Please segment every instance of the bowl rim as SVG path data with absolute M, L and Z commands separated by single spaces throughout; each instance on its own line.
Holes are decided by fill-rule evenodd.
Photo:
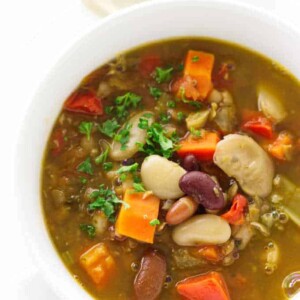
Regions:
M 214 8 L 212 6 L 223 7 L 256 14 L 261 18 L 265 17 L 267 21 L 281 26 L 299 38 L 300 36 L 300 30 L 292 23 L 261 7 L 257 7 L 252 4 L 246 3 L 242 3 L 236 0 L 152 0 L 130 6 L 114 13 L 97 22 L 85 31 L 78 37 L 67 44 L 60 53 L 56 57 L 55 61 L 51 64 L 47 71 L 41 80 L 37 83 L 35 91 L 33 94 L 20 123 L 19 134 L 13 147 L 14 151 L 13 181 L 15 187 L 19 187 L 20 180 L 22 180 L 18 174 L 19 166 L 23 164 L 20 160 L 22 148 L 18 146 L 22 145 L 23 133 L 34 108 L 34 100 L 40 93 L 44 89 L 47 82 L 57 68 L 72 51 L 72 49 L 83 43 L 90 36 L 96 31 L 102 30 L 111 23 L 118 19 L 131 14 L 137 11 L 159 6 L 168 5 L 183 5 L 194 4 L 205 5 Z M 66 292 L 60 282 L 58 285 L 54 270 L 50 270 L 48 263 L 44 262 L 44 258 L 38 251 L 38 240 L 33 237 L 28 245 L 32 253 L 43 276 L 60 299 L 71 299 L 67 290 Z M 91 299 L 92 296 L 73 279 L 73 295 L 75 295 L 75 289 L 77 295 L 76 299 Z M 16 188 L 13 193 L 18 204 L 24 197 L 20 189 Z M 46 228 L 49 241 L 49 247 L 52 247 L 52 251 L 56 252 L 57 260 L 60 260 L 51 238 L 44 220 L 44 227 Z M 22 225 L 26 226 L 26 217 L 18 210 Z M 43 214 L 42 202 L 40 198 L 39 207 L 40 213 Z M 67 272 L 64 272 L 71 278 L 72 277 L 66 266 L 63 266 Z

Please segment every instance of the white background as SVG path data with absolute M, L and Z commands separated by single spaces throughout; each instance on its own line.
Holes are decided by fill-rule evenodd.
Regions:
M 47 300 L 58 299 L 44 280 L 30 252 L 22 235 L 22 229 L 18 222 L 16 202 L 14 198 L 13 173 L 13 158 L 15 145 L 23 118 L 32 96 L 38 84 L 59 56 L 71 43 L 103 18 L 104 14 L 97 14 L 88 9 L 81 0 L 0 0 L 0 111 L 0 239 L 0 299 L 27 299 L 35 300 L 42 299 Z M 240 1 L 259 6 L 273 12 L 300 29 L 300 0 L 241 0 Z M 112 0 L 116 2 L 128 3 L 132 0 Z M 107 0 L 94 0 L 102 2 Z M 287 48 L 293 45 L 286 45 Z M 93 0 L 83 0 L 87 2 Z

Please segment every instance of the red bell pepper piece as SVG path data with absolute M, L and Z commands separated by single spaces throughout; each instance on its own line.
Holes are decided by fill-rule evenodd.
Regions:
M 92 92 L 88 90 L 78 90 L 71 94 L 69 98 L 65 101 L 64 105 L 64 109 L 73 112 L 88 114 L 93 115 L 102 115 L 103 113 L 103 108 L 101 99 L 100 99 Z

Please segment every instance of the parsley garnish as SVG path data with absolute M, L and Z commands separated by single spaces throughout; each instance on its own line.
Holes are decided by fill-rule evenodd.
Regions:
M 127 166 L 123 166 L 116 171 L 117 174 L 129 173 L 136 172 L 138 168 L 138 163 L 134 163 L 134 164 Z
M 201 136 L 201 130 L 197 130 L 192 127 L 190 130 L 191 134 L 194 138 L 200 138 Z
M 176 105 L 175 101 L 168 101 L 167 104 L 168 107 L 171 108 L 175 108 L 176 106 Z
M 95 227 L 93 225 L 87 224 L 80 224 L 80 226 L 79 226 L 82 231 L 86 233 L 87 233 L 88 237 L 92 239 L 93 238 L 95 237 L 96 233 Z
M 142 183 L 133 183 L 133 187 L 136 193 L 137 192 L 146 192 L 146 191 Z
M 148 223 L 152 226 L 160 225 L 160 221 L 157 219 L 153 219 Z
M 88 174 L 93 175 L 93 171 L 90 157 L 87 158 L 87 159 L 80 164 L 78 165 L 77 169 L 80 173 L 81 172 Z
M 124 128 L 123 128 L 115 135 L 114 139 L 119 142 L 121 143 L 121 150 L 126 150 L 128 141 L 129 141 L 130 133 L 130 129 L 132 128 L 132 124 L 126 123 L 128 124 L 125 124 Z
M 199 101 L 191 101 L 186 99 L 185 96 L 185 89 L 184 87 L 180 87 L 179 92 L 180 98 L 182 101 L 182 102 L 190 105 L 195 107 L 195 108 L 199 109 L 203 106 L 202 105 Z
M 176 143 L 178 142 L 178 138 L 175 132 L 172 134 L 171 138 L 168 138 L 161 124 L 157 123 L 154 123 L 150 126 L 148 126 L 147 131 L 147 137 L 145 145 L 138 143 L 139 147 L 139 150 L 149 155 L 156 154 L 163 156 L 167 158 L 171 157 L 173 153 L 176 149 L 177 148 Z
M 173 69 L 172 67 L 167 69 L 162 69 L 164 68 L 157 67 L 155 70 L 155 79 L 159 84 L 161 83 L 170 81 L 170 80 L 172 76 Z
M 168 114 L 164 113 L 161 113 L 160 116 L 160 120 L 163 124 L 167 124 L 171 118 Z
M 93 128 L 93 123 L 91 122 L 86 122 L 84 121 L 80 123 L 79 128 L 79 132 L 83 134 L 86 134 L 88 140 L 90 140 L 92 128 Z
M 140 102 L 142 98 L 142 97 L 130 92 L 129 92 L 122 96 L 118 96 L 115 100 L 116 107 L 115 108 L 116 114 L 119 119 L 123 120 L 128 116 L 129 112 L 129 108 L 136 108 Z
M 111 162 L 104 162 L 102 166 L 103 166 L 103 170 L 106 172 L 110 171 L 110 169 L 111 171 L 113 167 L 113 163 Z
M 161 97 L 162 93 L 162 92 L 159 88 L 153 87 L 149 87 L 149 89 L 150 95 L 154 97 L 155 99 L 156 100 Z
M 102 133 L 111 138 L 113 138 L 117 130 L 120 126 L 115 118 L 113 118 L 113 119 L 105 121 L 100 127 L 99 125 L 99 129 Z
M 80 181 L 82 184 L 86 184 L 87 183 L 87 179 L 84 177 L 80 177 Z
M 185 117 L 184 113 L 180 111 L 180 112 L 177 113 L 177 118 L 179 122 L 183 121 L 183 120 Z
M 95 191 L 90 194 L 90 198 L 95 200 L 87 206 L 91 210 L 101 210 L 111 222 L 115 222 L 115 214 L 117 206 L 122 203 L 126 206 L 124 207 L 129 207 L 128 205 L 117 197 L 114 191 L 108 188 L 104 188 L 104 184 L 101 184 L 98 190 Z
M 95 158 L 95 162 L 98 166 L 98 164 L 104 164 L 102 163 L 106 162 L 108 156 L 109 150 L 108 146 L 99 156 Z
M 192 57 L 192 62 L 198 62 L 199 60 L 199 56 L 196 55 Z
M 181 62 L 178 66 L 178 71 L 183 71 L 184 67 L 184 64 L 182 63 Z

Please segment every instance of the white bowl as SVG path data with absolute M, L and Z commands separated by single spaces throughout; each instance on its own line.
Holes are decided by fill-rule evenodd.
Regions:
M 23 124 L 22 130 L 17 148 L 15 174 L 16 178 L 15 187 L 17 193 L 20 216 L 24 232 L 31 245 L 40 264 L 41 271 L 62 299 L 89 299 L 90 297 L 72 277 L 59 258 L 53 246 L 44 222 L 41 204 L 40 176 L 42 159 L 47 140 L 52 127 L 65 99 L 85 75 L 115 56 L 119 52 L 147 42 L 166 38 L 184 36 L 203 36 L 216 38 L 234 42 L 256 50 L 279 62 L 293 73 L 296 77 L 300 78 L 300 34 L 290 27 L 267 13 L 257 9 L 227 1 L 213 1 L 180 0 L 178 1 L 160 1 L 149 2 L 120 12 L 107 18 L 87 34 L 77 41 L 61 58 L 51 70 L 36 93 Z

